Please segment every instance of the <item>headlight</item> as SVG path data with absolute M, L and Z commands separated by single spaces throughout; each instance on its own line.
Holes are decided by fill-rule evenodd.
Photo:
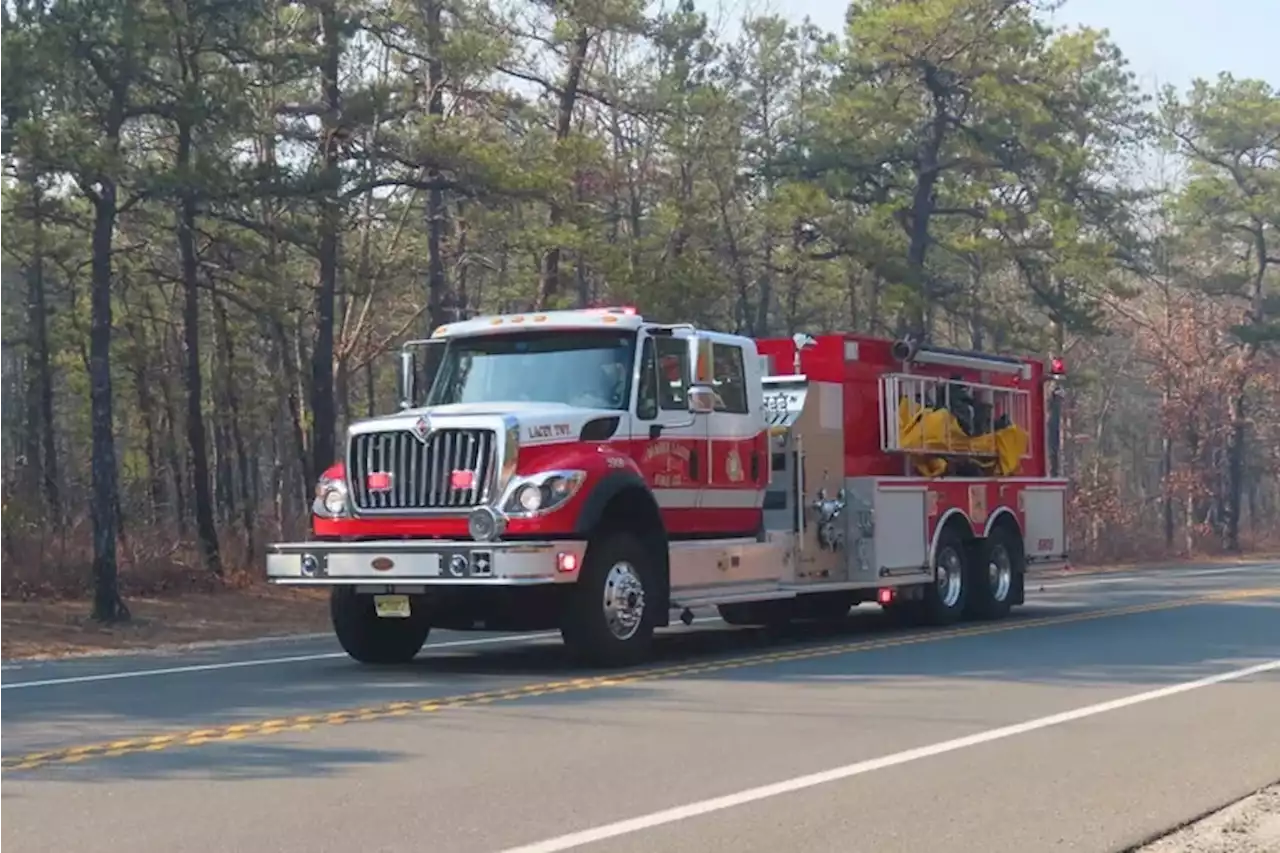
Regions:
M 562 505 L 576 493 L 585 479 L 585 471 L 550 471 L 514 480 L 508 492 L 508 497 L 504 506 L 505 513 L 513 517 L 527 517 L 552 511 Z
M 323 478 L 317 482 L 313 504 L 313 513 L 317 516 L 328 518 L 336 518 L 345 517 L 348 513 L 348 490 L 343 480 Z

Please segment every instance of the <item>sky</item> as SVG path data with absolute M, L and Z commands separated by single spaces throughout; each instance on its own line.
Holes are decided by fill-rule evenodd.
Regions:
M 1197 76 L 1212 80 L 1221 71 L 1228 71 L 1237 77 L 1256 77 L 1280 87 L 1280 0 L 1068 0 L 1052 17 L 1053 24 L 1069 26 L 1083 25 L 1107 30 L 1126 56 L 1141 88 L 1149 93 L 1169 83 L 1185 91 Z M 741 12 L 777 12 L 799 23 L 808 15 L 821 29 L 834 33 L 842 29 L 847 0 L 729 0 L 725 5 Z

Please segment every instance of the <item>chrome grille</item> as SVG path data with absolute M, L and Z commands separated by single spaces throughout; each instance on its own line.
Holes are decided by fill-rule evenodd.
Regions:
M 353 435 L 349 441 L 347 467 L 352 500 L 357 511 L 402 510 L 466 509 L 487 502 L 494 487 L 497 464 L 495 431 L 481 429 L 440 429 L 430 433 L 424 443 L 408 430 Z M 452 481 L 455 472 L 472 471 L 473 481 L 471 487 L 455 488 Z M 370 488 L 370 474 L 390 474 L 389 489 Z

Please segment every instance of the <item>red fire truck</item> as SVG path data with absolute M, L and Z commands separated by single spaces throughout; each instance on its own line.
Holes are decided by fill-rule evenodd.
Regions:
M 270 545 L 266 572 L 273 583 L 330 587 L 332 624 L 343 648 L 361 663 L 401 663 L 417 655 L 431 629 L 500 631 L 558 628 L 570 650 L 596 665 L 622 665 L 643 659 L 656 629 L 712 605 L 732 625 L 843 618 L 853 605 L 870 600 L 912 621 L 933 624 L 1002 617 L 1023 600 L 1026 567 L 1065 565 L 1065 480 L 1046 475 L 1045 405 L 1059 365 L 843 333 L 762 340 L 646 320 L 632 310 L 610 308 L 481 317 L 441 326 L 429 340 L 411 342 L 401 351 L 401 411 L 352 423 L 346 434 L 345 458 L 324 472 L 315 489 L 312 540 Z

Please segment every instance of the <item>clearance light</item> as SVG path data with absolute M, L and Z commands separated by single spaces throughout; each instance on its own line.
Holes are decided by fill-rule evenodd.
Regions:
M 894 599 L 894 588 L 880 588 L 877 593 L 877 600 L 879 604 L 884 605 L 892 603 Z
M 557 571 L 564 573 L 571 573 L 577 571 L 578 567 L 578 559 L 576 554 L 562 552 L 557 554 Z
M 1066 373 L 1064 360 L 1060 357 L 1054 357 L 1051 359 L 1050 366 L 1050 372 L 1055 376 L 1064 376 Z

